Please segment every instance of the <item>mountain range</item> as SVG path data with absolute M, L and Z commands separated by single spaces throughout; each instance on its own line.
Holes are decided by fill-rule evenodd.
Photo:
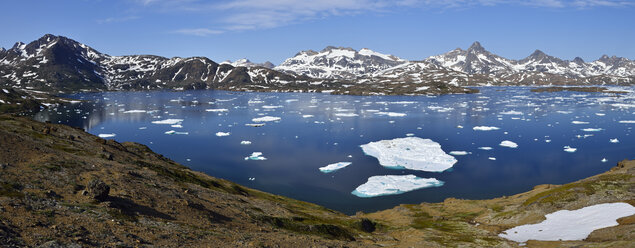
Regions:
M 507 59 L 487 51 L 479 42 L 475 42 L 466 50 L 458 48 L 447 53 L 429 57 L 419 61 L 410 61 L 391 55 L 381 53 L 365 48 L 358 51 L 351 48 L 329 46 L 319 52 L 311 50 L 302 51 L 275 67 L 269 62 L 258 64 L 245 59 L 217 63 L 205 57 L 171 58 L 149 55 L 113 56 L 102 53 L 86 45 L 65 37 L 48 34 L 28 44 L 19 42 L 9 49 L 0 48 L 0 86 L 5 87 L 67 92 L 105 90 L 194 89 L 216 89 L 246 91 L 325 91 L 337 94 L 357 94 L 362 95 L 385 94 L 426 94 L 467 93 L 474 92 L 464 86 L 505 85 L 631 85 L 635 82 L 635 61 L 624 58 L 604 56 L 592 62 L 586 62 L 579 58 L 569 61 L 550 56 L 538 50 L 522 60 Z

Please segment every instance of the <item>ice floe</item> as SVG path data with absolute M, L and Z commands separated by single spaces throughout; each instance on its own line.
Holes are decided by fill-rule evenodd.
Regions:
M 619 121 L 619 123 L 626 124 L 635 124 L 635 120 L 623 120 Z
M 349 162 L 339 162 L 337 163 L 329 164 L 329 165 L 322 167 L 319 168 L 320 171 L 324 173 L 328 173 L 336 171 L 345 167 L 353 163 Z
M 499 127 L 491 126 L 476 126 L 472 128 L 474 129 L 472 130 L 479 131 L 488 131 L 497 130 L 501 129 Z
M 619 140 L 616 138 L 608 140 L 611 142 L 609 143 L 619 143 Z
M 590 132 L 598 132 L 603 130 L 605 129 L 599 128 L 585 128 L 580 130 L 583 130 L 581 131 Z
M 218 108 L 216 109 L 207 109 L 204 111 L 209 112 L 227 112 L 230 110 L 223 108 Z
M 572 153 L 577 151 L 577 148 L 575 148 L 568 146 L 564 146 L 564 151 L 567 152 Z
M 262 156 L 264 154 L 261 152 L 253 152 L 250 156 L 243 158 L 246 160 L 266 160 L 266 158 Z
M 265 123 L 247 123 L 249 124 L 245 124 L 245 126 L 256 127 L 260 127 L 265 126 Z
M 499 114 L 506 115 L 523 115 L 523 113 L 518 111 L 511 110 L 509 111 L 502 112 Z
M 588 237 L 589 234 L 595 230 L 618 225 L 617 219 L 635 214 L 635 207 L 627 203 L 617 202 L 619 203 L 609 203 L 593 205 L 576 210 L 562 210 L 545 215 L 546 220 L 536 224 L 521 225 L 502 232 L 499 236 L 511 240 L 518 242 L 525 242 L 529 240 L 554 241 L 582 240 Z
M 519 146 L 516 143 L 508 140 L 504 140 L 506 141 L 502 141 L 499 145 L 505 147 L 513 148 L 517 148 Z
M 491 150 L 494 148 L 490 147 L 478 147 L 478 149 L 483 150 Z
M 469 153 L 466 151 L 450 151 L 449 153 L 450 155 L 461 156 L 466 155 Z
M 168 131 L 166 131 L 165 134 L 171 135 L 175 134 L 180 135 L 187 135 L 190 133 L 186 132 L 179 132 L 172 130 Z
M 148 111 L 144 110 L 129 110 L 127 111 L 122 112 L 124 113 L 145 113 Z
M 570 123 L 579 125 L 584 124 L 589 124 L 589 122 L 579 121 L 573 121 Z
M 98 134 L 98 137 L 103 138 L 111 138 L 116 136 L 116 134 L 112 133 L 108 134 Z
M 434 172 L 440 172 L 451 168 L 457 161 L 454 157 L 444 152 L 441 148 L 440 144 L 429 139 L 424 139 L 416 137 L 408 137 L 404 138 L 398 138 L 390 140 L 383 140 L 366 144 L 360 146 L 366 155 L 376 157 L 381 165 L 385 167 L 399 169 L 403 168 L 407 169 Z
M 183 122 L 183 119 L 167 119 L 163 120 L 157 121 L 152 121 L 152 124 L 158 124 L 169 125 L 173 125 L 178 123 Z
M 391 117 L 404 117 L 408 115 L 405 113 L 389 112 L 377 112 L 374 114 L 379 115 L 383 115 Z
M 249 145 L 253 143 L 250 141 L 241 141 L 240 144 L 243 145 Z
M 263 117 L 253 118 L 252 121 L 255 122 L 270 122 L 282 120 L 281 119 L 280 117 L 266 116 L 265 116 Z
M 355 113 L 354 113 L 336 113 L 333 115 L 340 117 L 355 117 L 359 115 Z
M 365 198 L 386 195 L 392 195 L 399 194 L 423 188 L 443 186 L 443 182 L 433 178 L 420 178 L 414 175 L 382 175 L 380 176 L 373 176 L 368 178 L 367 182 L 357 187 L 352 193 L 354 195 Z
M 217 132 L 215 135 L 219 137 L 229 136 L 231 133 L 229 132 Z

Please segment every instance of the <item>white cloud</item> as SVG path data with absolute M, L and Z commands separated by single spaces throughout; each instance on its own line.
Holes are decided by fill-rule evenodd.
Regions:
M 397 11 L 402 7 L 430 9 L 459 9 L 483 6 L 512 5 L 539 8 L 555 8 L 560 9 L 567 8 L 576 9 L 596 7 L 609 7 L 634 6 L 632 2 L 624 0 L 479 0 L 219 0 L 215 1 L 191 0 L 132 0 L 147 7 L 151 6 L 158 7 L 165 11 L 182 11 L 209 14 L 212 22 L 216 23 L 219 28 L 212 30 L 203 28 L 178 30 L 177 33 L 190 34 L 202 36 L 221 33 L 224 31 L 262 29 L 273 28 L 332 16 L 353 15 L 376 12 Z
M 127 16 L 123 17 L 111 17 L 97 20 L 98 25 L 99 24 L 113 23 L 124 22 L 138 19 L 141 17 L 135 16 Z
M 224 31 L 220 30 L 215 30 L 204 28 L 196 28 L 192 29 L 185 29 L 175 30 L 174 33 L 178 33 L 182 34 L 198 36 L 204 36 L 215 35 L 224 33 Z

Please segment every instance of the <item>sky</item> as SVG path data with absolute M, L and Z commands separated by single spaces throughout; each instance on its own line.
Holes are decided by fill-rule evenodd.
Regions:
M 571 60 L 577 56 L 587 61 L 595 60 L 605 54 L 635 59 L 635 0 L 445 0 L 192 0 L 24 0 L 20 1 L 5 1 L 2 5 L 0 47 L 11 48 L 16 41 L 28 43 L 48 33 L 68 37 L 88 45 L 103 53 L 115 55 L 149 54 L 171 57 L 205 56 L 217 62 L 247 58 L 255 62 L 270 61 L 277 65 L 302 50 L 320 50 L 329 45 L 358 49 L 365 48 L 411 60 L 420 60 L 433 55 L 442 54 L 458 47 L 465 49 L 477 40 L 490 52 L 512 59 L 522 59 L 538 49 L 550 55 Z

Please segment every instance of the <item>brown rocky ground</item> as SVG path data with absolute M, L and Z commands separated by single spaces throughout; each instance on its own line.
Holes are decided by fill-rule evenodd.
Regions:
M 166 158 L 137 143 L 121 143 L 96 137 L 81 130 L 62 125 L 37 122 L 26 118 L 0 114 L 0 247 L 87 247 L 310 247 L 515 247 L 519 244 L 499 238 L 497 233 L 513 226 L 541 221 L 547 213 L 562 209 L 575 209 L 594 204 L 621 201 L 635 204 L 635 161 L 624 161 L 609 172 L 563 186 L 542 185 L 527 193 L 489 200 L 468 200 L 448 199 L 441 203 L 400 206 L 376 213 L 348 216 L 316 205 L 258 191 L 193 171 Z M 607 247 L 634 246 L 635 216 L 619 219 L 620 225 L 595 231 L 587 240 L 571 242 L 528 242 L 528 246 L 602 246 Z

